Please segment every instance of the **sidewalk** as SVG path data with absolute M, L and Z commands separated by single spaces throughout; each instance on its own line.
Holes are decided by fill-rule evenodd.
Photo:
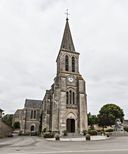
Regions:
M 86 141 L 86 139 L 83 135 L 82 137 L 78 137 L 74 138 L 75 137 L 71 138 L 72 137 L 68 138 L 69 137 L 64 138 L 60 138 L 60 141 Z M 97 135 L 98 136 L 91 136 L 91 140 L 95 141 L 98 140 L 105 140 L 109 138 L 105 136 L 101 136 Z M 47 138 L 49 139 L 45 139 L 51 141 L 55 141 L 55 138 Z

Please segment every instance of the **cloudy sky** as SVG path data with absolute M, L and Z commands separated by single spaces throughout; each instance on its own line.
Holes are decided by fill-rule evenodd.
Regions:
M 125 118 L 128 118 L 128 42 L 128 0 L 10 0 L 0 0 L 0 108 L 4 109 L 6 113 L 14 113 L 17 108 L 23 108 L 25 99 L 27 98 L 36 99 L 42 99 L 46 89 L 49 89 L 56 74 L 56 62 L 55 62 L 60 46 L 65 24 L 65 11 L 68 7 L 70 11 L 69 22 L 76 50 L 80 53 L 80 72 L 86 80 L 88 99 L 88 111 L 96 115 L 102 106 L 107 103 L 115 103 L 123 109 L 125 113 Z

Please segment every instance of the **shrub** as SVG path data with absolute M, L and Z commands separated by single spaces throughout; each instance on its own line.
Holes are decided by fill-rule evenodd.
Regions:
M 67 130 L 64 130 L 63 133 L 64 136 L 67 136 Z
M 90 126 L 91 131 L 92 130 L 95 130 L 94 125 Z
M 128 132 L 128 126 L 125 126 L 124 129 L 124 131 Z
M 16 129 L 20 129 L 20 122 L 16 121 L 18 122 L 15 122 L 13 126 L 15 130 Z
M 42 131 L 42 133 L 45 133 L 47 130 L 47 128 L 44 128 Z
M 97 131 L 97 135 L 102 135 L 103 131 L 99 129 L 100 130 L 95 130 Z
M 82 132 L 84 137 L 87 133 L 87 130 L 83 130 Z
M 107 130 L 104 131 L 106 132 L 113 132 L 115 130 L 111 129 L 107 129 Z
M 52 132 L 45 132 L 43 136 L 45 138 L 54 138 L 54 133 Z
M 97 135 L 97 131 L 95 130 L 88 130 L 88 134 L 93 135 Z

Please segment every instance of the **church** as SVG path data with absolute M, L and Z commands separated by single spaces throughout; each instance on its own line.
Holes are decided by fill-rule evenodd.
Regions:
M 38 100 L 26 99 L 25 102 L 24 108 L 22 109 L 17 110 L 14 115 L 13 122 L 14 123 L 18 121 L 20 124 L 20 130 L 23 134 L 27 134 L 35 132 L 38 134 L 41 130 L 44 131 L 44 130 L 58 132 L 62 135 L 65 130 L 68 133 L 75 133 L 77 134 L 82 133 L 83 130 L 87 130 L 88 128 L 87 117 L 87 102 L 86 85 L 84 80 L 82 76 L 79 71 L 79 55 L 80 55 L 75 49 L 69 25 L 69 20 L 67 17 L 64 32 L 60 48 L 58 55 L 56 59 L 57 67 L 57 71 L 56 76 L 50 90 L 46 90 L 43 100 Z
M 69 24 L 69 20 L 67 17 L 64 32 L 59 52 L 56 60 L 57 66 L 57 73 L 53 83 L 50 90 L 46 90 L 42 105 L 42 130 L 46 129 L 51 131 L 58 132 L 61 134 L 65 131 L 67 131 L 67 133 L 80 133 L 84 130 L 87 130 L 88 126 L 87 119 L 87 101 L 86 86 L 85 81 L 79 71 L 79 55 L 80 55 L 75 49 L 75 48 L 72 37 Z

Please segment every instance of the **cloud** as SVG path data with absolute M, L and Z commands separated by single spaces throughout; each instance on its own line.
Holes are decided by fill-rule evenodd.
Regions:
M 41 99 L 43 98 L 45 90 L 50 88 L 56 74 L 56 63 L 55 61 L 59 50 L 65 23 L 65 11 L 68 7 L 70 12 L 69 20 L 75 46 L 77 51 L 80 52 L 80 71 L 86 81 L 88 98 L 88 111 L 93 114 L 97 114 L 100 108 L 106 103 L 116 103 L 124 109 L 126 118 L 128 118 L 127 110 L 128 110 L 127 106 L 128 76 L 128 71 L 127 69 L 128 63 L 127 59 L 128 55 L 128 29 L 127 31 L 128 23 L 128 2 L 119 0 L 89 0 L 91 1 L 73 0 L 11 0 L 13 1 L 5 0 L 1 0 L 0 5 L 0 48 L 0 107 L 6 111 L 12 113 L 18 108 L 23 107 L 25 98 Z

